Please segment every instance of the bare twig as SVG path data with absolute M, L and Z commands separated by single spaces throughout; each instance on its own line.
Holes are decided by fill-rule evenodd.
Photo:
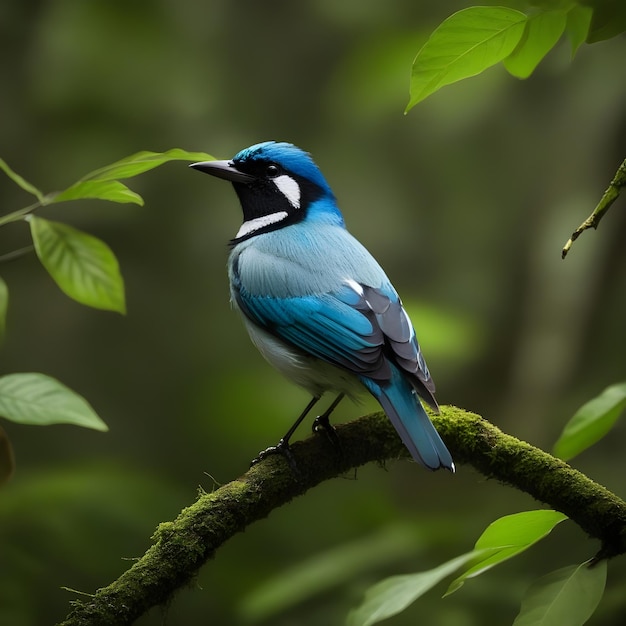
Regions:
M 34 245 L 29 245 L 0 255 L 0 263 L 4 263 L 18 259 L 34 251 Z
M 600 221 L 613 203 L 619 195 L 622 187 L 626 186 L 626 159 L 618 169 L 613 179 L 604 193 L 600 201 L 591 214 L 574 232 L 563 248 L 562 253 L 562 258 L 565 258 L 575 240 L 586 230 L 590 228 L 596 229 Z

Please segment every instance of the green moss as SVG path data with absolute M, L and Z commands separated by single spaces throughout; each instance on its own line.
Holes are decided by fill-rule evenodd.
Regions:
M 154 543 L 144 556 L 115 582 L 97 592 L 92 601 L 75 603 L 74 609 L 62 626 L 105 624 L 129 624 L 151 606 L 165 603 L 177 589 L 189 583 L 203 563 L 227 540 L 273 510 L 327 479 L 342 475 L 350 469 L 371 461 L 380 462 L 408 454 L 387 418 L 379 412 L 336 427 L 344 450 L 340 456 L 317 435 L 293 445 L 293 450 L 301 471 L 296 477 L 283 458 L 276 456 L 256 465 L 240 478 L 208 494 L 203 493 L 173 521 L 160 524 L 152 536 Z M 605 558 L 626 552 L 626 504 L 619 498 L 562 461 L 537 448 L 506 434 L 479 416 L 452 406 L 445 406 L 432 419 L 457 462 L 470 464 L 486 476 L 519 489 L 567 515 L 589 534 L 603 542 L 598 558 Z

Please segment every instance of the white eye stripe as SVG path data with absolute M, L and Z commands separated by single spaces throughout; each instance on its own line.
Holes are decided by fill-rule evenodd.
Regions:
M 293 208 L 298 209 L 300 208 L 301 191 L 299 185 L 295 179 L 285 174 L 282 175 L 272 179 L 272 180 L 279 190 L 286 198 Z
M 242 224 L 235 237 L 237 239 L 245 236 L 267 226 L 277 223 L 288 217 L 288 213 L 285 211 L 281 211 L 266 215 L 246 221 Z

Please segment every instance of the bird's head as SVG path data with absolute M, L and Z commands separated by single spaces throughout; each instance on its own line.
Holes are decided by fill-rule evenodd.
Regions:
M 232 182 L 242 206 L 244 221 L 234 241 L 236 242 L 307 219 L 315 219 L 334 223 L 343 226 L 343 219 L 336 205 L 333 193 L 321 172 L 308 153 L 289 143 L 269 141 L 250 146 L 241 151 L 230 160 L 193 163 L 192 168 Z

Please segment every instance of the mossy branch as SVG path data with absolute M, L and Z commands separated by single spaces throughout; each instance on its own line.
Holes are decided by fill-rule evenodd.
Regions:
M 61 626 L 127 625 L 152 607 L 167 602 L 176 590 L 190 583 L 200 568 L 224 542 L 254 522 L 320 483 L 371 461 L 381 462 L 408 455 L 386 417 L 379 412 L 336 427 L 344 450 L 342 456 L 320 435 L 292 444 L 301 474 L 297 479 L 281 457 L 270 457 L 252 468 L 242 476 L 209 494 L 203 494 L 173 521 L 161 524 L 153 536 L 153 544 L 141 559 L 111 584 L 97 591 L 88 601 L 80 600 L 73 602 L 73 609 Z M 481 473 L 528 493 L 538 500 L 567 515 L 591 536 L 599 539 L 602 546 L 597 558 L 606 558 L 626 552 L 626 502 L 561 461 L 543 451 L 503 433 L 480 416 L 446 405 L 433 420 L 458 464 L 471 464 Z

